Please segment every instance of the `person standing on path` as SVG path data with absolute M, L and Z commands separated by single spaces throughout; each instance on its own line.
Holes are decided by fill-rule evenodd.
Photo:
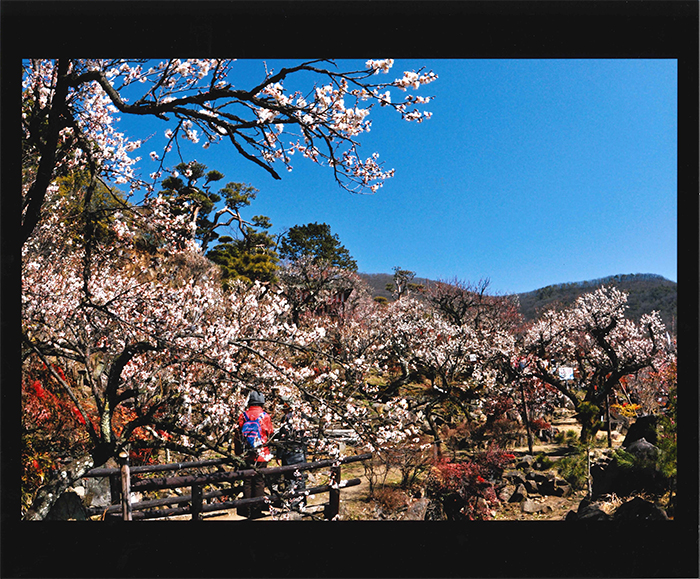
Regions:
M 279 451 L 278 456 L 283 466 L 304 463 L 306 462 L 306 442 L 305 433 L 302 424 L 302 416 L 292 408 L 291 399 L 281 396 L 282 406 L 284 417 L 277 436 Z M 297 491 L 305 489 L 305 476 L 301 473 L 287 473 L 284 477 L 288 484 L 293 490 Z M 305 504 L 305 501 L 302 497 L 301 502 Z
M 247 403 L 245 411 L 241 413 L 238 419 L 238 428 L 236 450 L 245 460 L 248 468 L 264 469 L 273 456 L 268 448 L 267 443 L 274 430 L 270 415 L 264 410 L 265 400 L 264 395 L 256 391 L 251 391 Z M 257 474 L 253 477 L 245 478 L 243 486 L 244 498 L 250 498 L 264 496 L 265 492 L 265 480 L 262 474 Z M 244 516 L 250 519 L 261 518 L 262 514 L 262 505 L 256 504 L 254 505 L 245 505 L 237 509 L 239 516 Z

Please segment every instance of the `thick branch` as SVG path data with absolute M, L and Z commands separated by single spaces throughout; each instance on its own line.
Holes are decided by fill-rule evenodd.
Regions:
M 39 220 L 47 189 L 52 180 L 56 163 L 56 154 L 58 145 L 59 133 L 62 127 L 62 122 L 61 118 L 65 110 L 68 85 L 66 77 L 69 61 L 65 59 L 59 59 L 57 66 L 58 71 L 57 82 L 48 118 L 48 125 L 45 142 L 40 148 L 41 157 L 35 180 L 27 194 L 28 201 L 26 211 L 20 227 L 20 236 L 21 244 L 25 243 L 31 235 Z

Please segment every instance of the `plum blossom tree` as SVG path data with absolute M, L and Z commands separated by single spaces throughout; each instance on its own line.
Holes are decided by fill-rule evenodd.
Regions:
M 302 323 L 319 322 L 324 329 L 313 347 L 306 350 L 295 363 L 306 366 L 313 374 L 303 388 L 303 394 L 319 417 L 319 427 L 324 428 L 341 426 L 353 430 L 363 446 L 375 454 L 375 458 L 385 465 L 396 462 L 399 455 L 404 459 L 401 464 L 406 484 L 415 470 L 413 463 L 430 446 L 421 435 L 421 419 L 410 407 L 410 402 L 403 391 L 384 397 L 382 379 L 376 380 L 383 374 L 384 350 L 390 338 L 390 329 L 387 325 L 387 310 L 373 300 L 369 291 L 358 279 L 349 300 L 340 314 L 331 314 L 326 310 L 318 309 L 302 318 Z M 353 279 L 356 275 L 344 270 L 336 270 Z M 324 450 L 334 452 L 327 444 Z
M 22 126 L 24 133 L 23 158 L 24 169 L 21 241 L 26 242 L 40 218 L 46 195 L 56 178 L 67 171 L 85 167 L 114 183 L 128 184 L 131 190 L 154 187 L 136 175 L 135 167 L 140 158 L 131 155 L 145 142 L 117 130 L 118 114 L 138 115 L 161 119 L 167 126 L 165 151 L 151 151 L 151 159 L 160 160 L 162 169 L 165 155 L 183 139 L 206 147 L 226 139 L 238 153 L 279 180 L 278 163 L 290 171 L 295 153 L 330 167 L 339 186 L 351 191 L 376 191 L 394 170 L 384 170 L 375 153 L 364 159 L 360 155 L 358 138 L 370 129 L 369 113 L 375 105 L 395 110 L 406 121 L 421 122 L 432 115 L 418 109 L 432 98 L 410 94 L 398 99 L 399 91 L 415 90 L 437 78 L 434 72 L 410 71 L 393 80 L 377 80 L 392 69 L 393 59 L 369 60 L 361 70 L 341 70 L 334 61 L 310 60 L 275 71 L 267 69 L 247 88 L 233 86 L 228 74 L 235 69 L 235 61 L 218 59 L 171 59 L 158 62 L 124 59 L 35 59 L 24 61 Z M 155 180 L 162 175 L 158 170 L 150 176 Z
M 332 266 L 325 262 L 318 262 L 314 256 L 303 256 L 293 262 L 285 264 L 277 273 L 280 280 L 280 289 L 291 308 L 293 322 L 298 324 L 304 316 L 324 313 L 339 314 L 344 308 L 348 299 L 357 299 L 367 293 L 365 286 L 357 274 L 347 269 Z
M 67 242 L 67 228 L 62 209 L 69 202 L 65 197 L 57 199 L 50 218 L 41 222 L 32 238 L 24 245 L 22 269 L 23 346 L 24 365 L 41 364 L 52 370 L 55 362 L 67 369 L 80 371 L 85 378 L 80 386 L 50 369 L 55 385 L 69 397 L 91 442 L 89 454 L 78 456 L 40 490 L 27 518 L 42 518 L 65 487 L 93 466 L 99 465 L 132 442 L 136 429 L 150 428 L 153 446 L 173 445 L 194 455 L 207 448 L 227 453 L 235 410 L 251 386 L 269 390 L 276 382 L 300 379 L 293 369 L 282 367 L 287 357 L 280 344 L 303 345 L 308 338 L 287 322 L 287 306 L 281 296 L 259 285 L 237 286 L 226 293 L 221 286 L 217 267 L 202 256 L 195 246 L 166 243 L 167 250 L 144 252 L 135 247 L 141 232 L 117 219 L 113 224 L 116 240 L 93 247 L 88 268 L 83 249 Z M 160 203 L 147 216 L 147 222 L 161 232 L 178 235 L 181 216 L 173 216 Z M 131 417 L 116 429 L 115 419 Z
M 458 415 L 469 422 L 483 399 L 507 387 L 503 367 L 513 355 L 515 343 L 512 331 L 514 305 L 509 299 L 483 295 L 473 303 L 456 319 L 448 313 L 458 308 L 457 302 L 470 303 L 471 284 L 440 284 L 425 289 L 421 298 L 405 297 L 386 306 L 386 319 L 383 323 L 387 329 L 387 341 L 383 351 L 385 368 L 395 368 L 395 376 L 387 393 L 395 397 L 401 387 L 412 382 L 428 381 L 429 387 L 412 401 L 411 409 L 420 413 L 427 425 L 427 432 L 434 437 L 438 453 L 441 449 L 440 425 L 454 422 Z M 455 302 L 448 308 L 447 301 Z
M 643 315 L 638 324 L 624 317 L 628 294 L 613 287 L 603 286 L 596 291 L 580 296 L 573 305 L 560 311 L 548 310 L 527 330 L 522 343 L 522 353 L 527 362 L 518 365 L 520 376 L 533 377 L 555 388 L 571 401 L 582 425 L 581 440 L 586 443 L 599 428 L 599 417 L 611 394 L 618 388 L 621 379 L 647 367 L 661 367 L 675 355 L 666 335 L 664 327 L 657 312 Z M 560 366 L 573 367 L 575 380 L 566 380 L 559 375 Z
M 222 290 L 216 267 L 204 259 L 196 238 L 209 235 L 218 222 L 204 223 L 216 200 L 205 188 L 219 176 L 210 172 L 203 192 L 195 187 L 197 166 L 182 167 L 189 183 L 171 181 L 165 195 L 154 195 L 154 184 L 162 175 L 166 155 L 184 139 L 197 144 L 202 134 L 204 148 L 225 139 L 243 156 L 279 179 L 277 163 L 291 170 L 291 155 L 298 154 L 331 167 L 338 184 L 351 191 L 376 190 L 393 172 L 382 169 L 375 154 L 364 160 L 359 156 L 359 136 L 370 129 L 369 110 L 376 104 L 396 110 L 405 120 L 420 122 L 431 115 L 415 108 L 431 99 L 410 95 L 392 102 L 392 93 L 417 88 L 436 79 L 434 73 L 408 73 L 392 81 L 377 81 L 375 75 L 390 71 L 393 60 L 368 61 L 362 70 L 339 70 L 332 61 L 311 60 L 276 72 L 266 70 L 250 89 L 237 89 L 227 80 L 234 61 L 173 59 L 155 64 L 140 60 L 33 59 L 24 62 L 22 123 L 23 131 L 23 198 L 21 219 L 24 365 L 42 364 L 70 402 L 92 445 L 90 454 L 77 457 L 40 490 L 26 518 L 43 518 L 63 489 L 88 469 L 111 457 L 145 429 L 153 435 L 152 444 L 176 444 L 194 454 L 206 447 L 221 451 L 230 437 L 230 415 L 247 387 L 296 393 L 299 403 L 311 400 L 341 417 L 354 410 L 332 404 L 303 387 L 314 373 L 302 363 L 294 366 L 292 352 L 302 352 L 325 332 L 309 322 L 303 331 L 291 322 L 287 304 L 278 291 L 256 284 Z M 155 117 L 168 123 L 166 150 L 149 155 L 161 165 L 147 183 L 135 170 L 140 158 L 131 156 L 143 143 L 117 130 L 118 113 Z M 101 226 L 109 229 L 108 236 L 96 235 L 95 196 L 101 182 L 128 185 L 130 193 L 145 187 L 145 200 L 137 208 L 120 197 Z M 60 196 L 57 178 L 83 174 L 85 182 Z M 81 207 L 80 226 L 67 234 L 66 207 Z M 66 365 L 85 377 L 78 385 L 54 368 Z M 184 211 L 168 202 L 185 195 L 194 211 Z M 299 78 L 312 81 L 287 92 L 287 85 Z M 235 201 L 244 203 L 249 191 L 234 191 Z
M 368 449 L 382 450 L 418 443 L 418 420 L 400 395 L 376 405 L 377 386 L 368 383 L 387 337 L 385 311 L 372 300 L 356 274 L 346 270 L 314 271 L 322 282 L 295 325 L 291 304 L 283 297 L 307 286 L 309 271 L 297 280 L 292 273 L 280 286 L 232 284 L 227 291 L 221 286 L 219 269 L 203 257 L 193 238 L 190 216 L 171 210 L 166 198 L 151 199 L 126 219 L 116 211 L 108 223 L 111 234 L 73 242 L 77 232 L 66 216 L 73 206 L 71 197 L 54 193 L 50 199 L 52 210 L 23 248 L 23 349 L 25 376 L 34 367 L 43 365 L 54 390 L 60 391 L 74 418 L 75 444 L 68 450 L 73 459 L 46 478 L 24 518 L 42 519 L 61 492 L 82 474 L 125 448 L 170 448 L 196 456 L 207 449 L 231 456 L 232 427 L 249 388 L 259 389 L 274 399 L 277 393 L 289 397 L 302 415 L 315 417 L 305 425 L 319 439 L 314 451 L 338 454 L 338 449 L 322 437 L 325 429 L 335 426 L 354 428 Z M 345 296 L 342 308 L 333 307 L 339 291 Z M 144 249 L 142 236 L 149 235 L 153 243 Z M 66 375 L 81 376 L 76 382 Z

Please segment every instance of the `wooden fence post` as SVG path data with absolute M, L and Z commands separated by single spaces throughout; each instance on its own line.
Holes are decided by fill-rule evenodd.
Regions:
M 123 520 L 128 521 L 132 521 L 132 516 L 130 482 L 130 473 L 128 452 L 122 451 L 119 455 L 119 460 L 121 471 L 121 485 L 122 495 L 121 499 L 122 505 L 122 512 Z
M 196 483 L 191 486 L 191 510 L 192 520 L 202 520 L 202 487 L 200 484 Z
M 335 466 L 332 466 L 330 470 L 330 479 L 329 483 L 331 487 L 329 491 L 329 502 L 327 516 L 327 520 L 332 520 L 339 514 L 340 500 L 341 467 L 339 465 Z
M 116 473 L 109 476 L 110 490 L 110 504 L 115 505 L 120 504 L 121 500 L 121 487 L 120 474 Z

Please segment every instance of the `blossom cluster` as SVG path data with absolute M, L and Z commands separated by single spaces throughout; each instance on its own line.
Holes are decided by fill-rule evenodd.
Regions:
M 511 400 L 517 395 L 532 407 L 545 408 L 558 388 L 567 393 L 556 371 L 561 364 L 577 364 L 577 375 L 591 386 L 660 361 L 668 345 L 658 313 L 647 314 L 637 323 L 624 318 L 626 295 L 604 287 L 559 311 L 550 310 L 521 334 L 514 329 L 511 305 L 507 300 L 487 299 L 456 285 L 418 298 L 404 296 L 386 304 L 377 303 L 356 274 L 303 259 L 282 268 L 277 285 L 234 283 L 224 290 L 219 272 L 192 243 L 188 224 L 163 197 L 149 198 L 144 206 L 112 215 L 113 239 L 97 243 L 88 255 L 82 243 L 72 243 L 69 218 L 71 199 L 58 193 L 49 198 L 53 209 L 22 249 L 22 328 L 27 342 L 81 370 L 94 400 L 89 423 L 98 425 L 104 439 L 130 435 L 128 424 L 117 430 L 109 400 L 120 400 L 138 420 L 148 420 L 183 446 L 225 449 L 249 391 L 256 388 L 271 397 L 286 396 L 305 419 L 301 426 L 316 433 L 315 448 L 338 456 L 342 447 L 321 434 L 328 429 L 350 429 L 368 449 L 387 456 L 398 449 L 425 450 L 426 434 L 437 438 L 432 413 L 461 412 L 468 421 L 490 413 L 486 400 Z M 153 243 L 147 251 L 139 245 L 144 235 Z M 410 396 L 403 387 L 411 382 L 414 391 Z
M 224 139 L 229 139 L 238 151 L 276 176 L 275 163 L 282 162 L 288 171 L 292 170 L 291 159 L 295 153 L 331 168 L 338 184 L 352 191 L 376 191 L 395 172 L 382 169 L 376 153 L 363 158 L 357 153 L 357 138 L 371 129 L 370 112 L 374 103 L 393 108 L 407 121 L 422 121 L 431 117 L 430 113 L 415 107 L 430 102 L 431 97 L 410 95 L 402 99 L 392 98 L 392 90 L 415 90 L 437 79 L 433 72 L 408 71 L 399 79 L 377 83 L 368 80 L 376 73 L 387 73 L 395 62 L 391 59 L 366 61 L 367 70 L 345 71 L 319 67 L 316 60 L 277 72 L 267 71 L 254 90 L 237 89 L 228 81 L 234 60 L 206 59 L 173 59 L 157 62 L 123 59 L 70 59 L 64 76 L 59 75 L 59 61 L 46 59 L 25 60 L 23 80 L 24 95 L 23 124 L 26 140 L 38 145 L 44 137 L 37 129 L 59 103 L 54 102 L 59 82 L 66 88 L 64 125 L 60 127 L 60 151 L 54 173 L 92 166 L 115 183 L 128 185 L 131 191 L 145 186 L 149 190 L 155 184 L 143 181 L 136 169 L 140 157 L 133 155 L 145 142 L 117 130 L 120 114 L 150 115 L 171 123 L 165 134 L 168 141 L 163 151 L 151 150 L 149 157 L 162 163 L 179 138 L 207 147 Z M 312 88 L 287 90 L 287 86 L 304 71 L 312 72 L 317 79 Z M 155 181 L 161 174 L 159 169 L 150 175 Z

